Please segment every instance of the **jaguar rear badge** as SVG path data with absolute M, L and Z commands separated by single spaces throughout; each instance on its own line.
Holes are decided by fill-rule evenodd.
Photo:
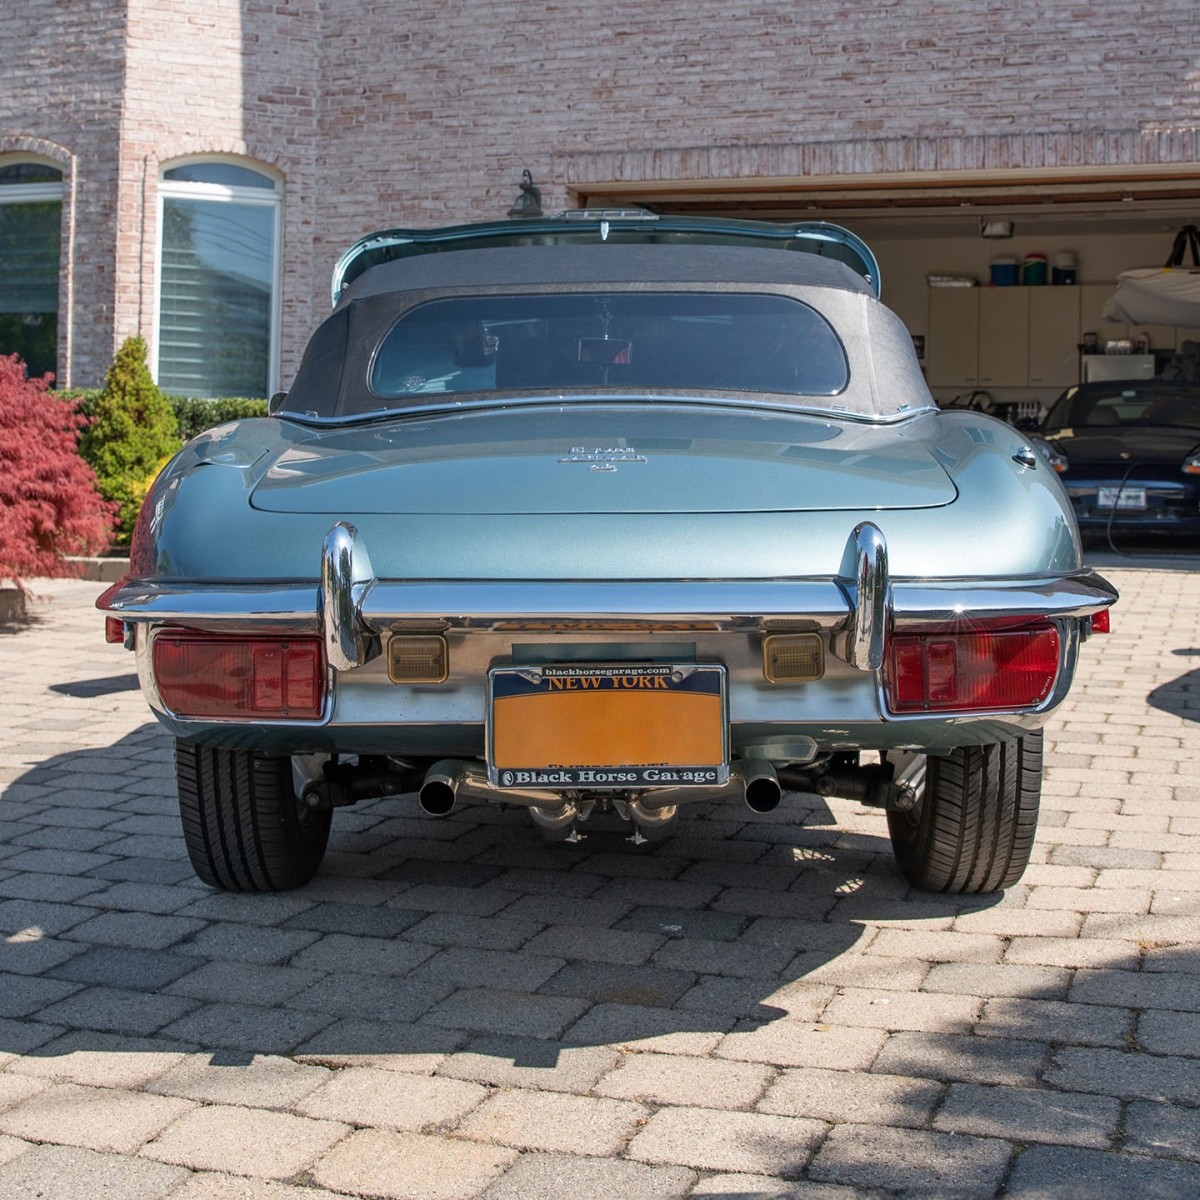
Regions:
M 578 463 L 587 464 L 590 470 L 596 472 L 616 472 L 618 463 L 644 463 L 648 460 L 630 447 L 594 447 L 576 446 L 571 448 L 568 454 L 558 459 L 559 463 Z

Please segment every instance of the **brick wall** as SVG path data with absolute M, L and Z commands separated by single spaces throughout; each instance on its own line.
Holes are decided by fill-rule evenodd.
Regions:
M 115 303 L 114 269 L 117 256 L 116 194 L 119 154 L 119 128 L 124 67 L 124 5 L 113 0 L 72 0 L 71 4 L 34 0 L 5 0 L 0 6 L 0 46 L 4 47 L 4 67 L 0 77 L 0 153 L 29 153 L 53 160 L 64 172 L 64 191 L 59 318 L 60 383 L 101 376 L 111 358 L 108 344 Z
M 76 193 L 72 371 L 77 383 L 95 380 L 123 335 L 151 331 L 157 251 L 157 184 L 162 163 L 184 155 L 217 152 L 248 156 L 276 170 L 284 179 L 283 382 L 293 374 L 305 338 L 326 310 L 329 273 L 341 247 L 369 229 L 502 217 L 514 198 L 523 168 L 532 170 L 549 212 L 568 205 L 572 189 L 611 180 L 756 177 L 1200 162 L 1200 32 L 1192 0 L 1159 0 L 1155 4 L 1037 0 L 727 1 L 475 0 L 446 5 L 387 0 L 7 0 L 0 8 L 0 38 L 28 49 L 0 80 L 0 152 L 21 137 L 53 143 L 72 164 Z

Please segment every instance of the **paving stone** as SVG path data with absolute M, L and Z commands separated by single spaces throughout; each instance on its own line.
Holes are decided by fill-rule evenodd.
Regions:
M 63 965 L 84 952 L 83 947 L 76 943 L 41 936 L 41 931 L 35 928 L 17 932 L 0 942 L 0 973 L 37 975 Z
M 1131 1151 L 1160 1156 L 1181 1158 L 1200 1162 L 1200 1109 L 1183 1107 L 1176 1104 L 1143 1102 L 1139 1101 L 1128 1105 L 1125 1115 L 1123 1147 Z
M 943 1036 L 919 1032 L 899 1032 L 890 1036 L 874 1064 L 874 1070 L 909 1076 L 983 1083 L 1014 1087 L 1034 1086 L 1048 1058 L 1048 1047 L 1038 1042 L 995 1037 Z
M 1194 1013 L 1149 1010 L 1141 1014 L 1138 1022 L 1137 1039 L 1139 1044 L 1149 1052 L 1167 1055 L 1178 1055 L 1200 1060 L 1200 1025 Z
M 430 980 L 420 981 L 380 974 L 364 975 L 347 973 L 328 976 L 309 988 L 290 997 L 287 1002 L 288 1008 L 326 1015 L 327 1019 L 339 1016 L 356 1017 L 366 1014 L 383 1021 L 413 1021 L 426 1014 L 454 991 L 454 985 L 447 982 Z
M 836 1025 L 858 1026 L 888 1030 L 922 1030 L 940 1033 L 968 1033 L 974 1029 L 984 1003 L 978 997 L 949 994 L 916 993 L 908 995 L 894 991 L 845 989 L 833 999 L 821 1014 L 821 1022 Z
M 1130 1099 L 1143 1099 L 1200 1105 L 1200 1073 L 1194 1060 L 1162 1056 L 1130 1051 L 1069 1046 L 1058 1050 L 1045 1077 L 1047 1083 L 1060 1088 Z
M 28 1140 L 78 1146 L 103 1152 L 130 1153 L 191 1109 L 192 1105 L 186 1101 L 120 1089 L 87 1087 L 71 1083 L 46 1083 L 24 1080 L 36 1093 L 0 1114 L 0 1132 Z
M 142 992 L 155 992 L 196 969 L 196 961 L 172 950 L 166 951 L 104 946 L 86 950 L 76 945 L 78 953 L 69 960 L 55 968 L 51 973 L 56 978 Z
M 491 1035 L 472 1038 L 463 1049 L 444 1058 L 437 1067 L 438 1074 L 496 1087 L 568 1092 L 581 1095 L 590 1093 L 599 1078 L 617 1061 L 618 1051 L 609 1045 L 570 1046 L 548 1039 L 505 1037 Z
M 818 1121 L 756 1113 L 732 1112 L 700 1108 L 666 1108 L 653 1115 L 629 1145 L 628 1156 L 639 1161 L 687 1166 L 700 1170 L 745 1172 L 794 1178 L 804 1170 L 817 1146 L 826 1135 L 827 1125 Z
M 986 1002 L 982 1017 L 973 1030 L 979 1035 L 1018 1038 L 1041 1042 L 1124 1047 L 1133 1032 L 1133 1016 L 1129 1010 L 1101 1005 L 1070 1004 L 1059 1001 L 1045 1001 L 1029 999 L 1002 998 Z
M 1200 1194 L 1200 1165 L 1068 1147 L 1034 1146 L 1017 1157 L 1006 1186 L 1006 1197 L 1033 1199 L 1051 1196 L 1058 1200 L 1123 1200 L 1131 1195 L 1143 1200 L 1175 1200 Z
M 432 946 L 389 938 L 329 934 L 293 955 L 290 961 L 290 966 L 321 972 L 352 972 L 357 975 L 374 974 L 393 976 L 404 976 L 436 953 Z
M 787 1016 L 797 1020 L 818 1021 L 834 996 L 833 988 L 801 982 L 779 985 L 773 980 L 705 976 L 680 998 L 676 1007 L 682 1009 L 724 1013 L 749 1021 L 766 1022 Z
M 642 1105 L 625 1101 L 514 1089 L 498 1093 L 485 1101 L 460 1123 L 456 1133 L 464 1137 L 503 1144 L 522 1149 L 609 1157 L 619 1152 L 650 1111 Z
M 423 915 L 388 906 L 325 902 L 305 909 L 284 923 L 284 928 L 309 930 L 385 939 L 394 938 L 420 920 Z
M 361 1127 L 378 1127 L 414 1132 L 430 1132 L 452 1126 L 482 1102 L 489 1094 L 486 1088 L 470 1082 L 367 1068 L 347 1068 L 336 1072 L 317 1089 L 301 1099 L 293 1106 L 296 1112 L 307 1116 L 339 1121 Z
M 74 877 L 64 874 L 23 872 L 0 878 L 0 896 L 35 901 L 54 901 L 69 904 L 89 894 L 93 894 L 105 886 L 101 880 L 84 877 Z
M 587 929 L 575 926 L 552 925 L 531 939 L 520 952 L 566 959 L 634 965 L 646 963 L 650 957 L 666 940 L 666 935 L 607 929 Z
M 162 1036 L 193 1044 L 267 1054 L 289 1054 L 333 1019 L 327 1014 L 299 1012 L 294 1009 L 270 1008 L 247 1005 L 211 1004 L 197 1006 L 196 1001 L 186 1001 L 192 1010 L 161 1030 Z
M 969 962 L 989 964 L 999 962 L 1005 950 L 1003 942 L 995 936 L 943 931 L 906 930 L 885 928 L 871 941 L 869 955 L 929 962 Z
M 769 1197 L 784 1197 L 788 1200 L 860 1200 L 864 1193 L 857 1189 L 834 1184 L 816 1183 L 808 1181 L 793 1181 L 766 1176 L 741 1173 L 723 1173 L 704 1177 L 690 1195 L 694 1197 L 725 1197 L 734 1200 L 765 1200 Z
M 150 1036 L 198 1006 L 195 1000 L 121 988 L 97 986 L 76 990 L 66 998 L 39 1010 L 39 1019 L 68 1026 L 115 1033 Z
M 692 972 L 670 970 L 649 966 L 614 964 L 567 964 L 538 990 L 544 995 L 582 997 L 595 1002 L 645 1005 L 657 1007 L 670 1007 L 695 983 L 695 976 Z
M 847 1124 L 834 1127 L 809 1168 L 813 1179 L 929 1196 L 962 1197 L 991 1197 L 995 1195 L 1007 1171 L 1012 1151 L 1004 1141 L 911 1129 L 881 1129 L 874 1126 Z
M 0 903 L 0 932 L 8 939 L 26 930 L 38 930 L 42 936 L 54 936 L 62 933 L 97 915 L 98 908 L 68 903 L 58 903 L 17 899 L 10 899 Z
M 875 1029 L 840 1027 L 783 1019 L 753 1030 L 732 1032 L 723 1039 L 716 1052 L 719 1057 L 741 1061 L 758 1062 L 780 1067 L 801 1066 L 853 1071 L 870 1069 L 878 1057 L 887 1037 L 883 1031 Z
M 617 1065 L 596 1084 L 594 1090 L 597 1095 L 664 1105 L 701 1104 L 706 1107 L 722 1109 L 749 1109 L 754 1105 L 774 1077 L 774 1071 L 763 1065 L 657 1053 L 627 1053 L 622 1055 Z
M 832 1070 L 809 1068 L 783 1070 L 757 1105 L 759 1111 L 784 1115 L 808 1117 L 839 1124 L 847 1122 L 885 1127 L 926 1127 L 944 1093 L 944 1085 L 931 1080 L 866 1072 Z
M 441 884 L 418 884 L 405 891 L 389 902 L 387 906 L 409 911 L 415 921 L 434 913 L 446 913 L 485 917 L 494 915 L 513 902 L 514 895 L 501 889 L 502 880 L 496 880 L 492 885 L 477 888 L 457 887 Z
M 484 1193 L 484 1200 L 562 1200 L 565 1196 L 575 1200 L 639 1200 L 656 1196 L 676 1198 L 689 1194 L 696 1179 L 695 1172 L 679 1167 L 654 1167 L 618 1159 L 597 1159 L 558 1154 L 526 1153 L 495 1183 Z
M 478 988 L 458 990 L 430 1009 L 422 1020 L 428 1024 L 476 1032 L 507 1034 L 557 1039 L 590 1006 L 588 1001 L 571 996 L 534 995 Z
M 170 1195 L 170 1200 L 337 1200 L 336 1193 L 308 1186 L 295 1186 L 270 1180 L 258 1179 L 208 1172 L 197 1174 L 190 1174 L 185 1183 Z
M 170 994 L 223 1003 L 272 1006 L 311 986 L 323 977 L 321 972 L 294 967 L 252 963 L 209 962 L 197 966 L 191 973 L 176 980 L 165 989 Z
M 407 930 L 406 936 L 416 942 L 436 945 L 497 950 L 517 950 L 552 922 L 531 920 L 511 921 L 503 917 L 483 918 L 459 914 L 434 913 Z
M 922 992 L 945 992 L 980 997 L 1012 997 L 1049 1000 L 1065 1000 L 1073 976 L 1067 968 L 1027 965 L 983 965 L 968 963 L 939 963 L 931 967 L 921 987 Z
M 670 938 L 700 938 L 706 941 L 734 941 L 750 922 L 744 915 L 657 905 L 645 905 L 634 908 L 614 925 L 616 929 L 655 934 Z
M 1142 1009 L 1165 1009 L 1200 1013 L 1200 991 L 1194 975 L 1178 972 L 1116 971 L 1080 972 L 1076 973 L 1069 995 L 1071 1001 L 1086 1004 L 1104 1004 Z
M 181 916 L 167 916 L 148 913 L 114 911 L 101 914 L 72 928 L 66 936 L 74 940 L 114 946 L 161 950 L 171 946 L 202 928 L 204 922 Z
M 962 1133 L 1003 1139 L 1024 1144 L 1045 1142 L 1108 1149 L 1120 1125 L 1120 1104 L 1115 1099 L 1050 1090 L 1002 1087 L 983 1087 L 973 1084 L 953 1083 L 933 1123 L 935 1128 L 953 1134 Z
M 327 1082 L 332 1074 L 329 1070 L 313 1065 L 303 1065 L 286 1058 L 266 1055 L 249 1056 L 249 1061 L 234 1061 L 222 1063 L 220 1054 L 175 1055 L 175 1061 L 148 1084 L 147 1090 L 156 1094 L 171 1095 L 208 1104 L 233 1105 L 257 1108 L 289 1108 Z
M 178 954 L 255 963 L 284 963 L 306 947 L 317 941 L 322 936 L 315 930 L 289 930 L 230 922 L 220 922 L 205 927 L 189 939 L 175 946 L 172 952 Z
M 1005 961 L 1009 963 L 1027 963 L 1068 968 L 1096 968 L 1108 971 L 1135 972 L 1139 965 L 1139 952 L 1137 947 L 1129 943 L 1113 940 L 1066 938 L 1028 937 L 1014 939 L 1006 952 Z
M 334 1067 L 362 1066 L 431 1075 L 445 1060 L 447 1055 L 459 1049 L 469 1038 L 465 1032 L 403 1022 L 350 1018 L 332 1023 L 304 1042 L 295 1053 L 296 1060 Z
M 655 966 L 692 972 L 758 979 L 773 979 L 785 971 L 796 956 L 791 948 L 771 946 L 762 941 L 733 943 L 696 938 L 672 938 L 655 953 L 652 960 Z
M 725 1032 L 733 1027 L 735 1018 L 727 1014 L 673 1009 L 649 1008 L 641 1005 L 597 1004 L 570 1027 L 563 1037 L 565 1044 L 603 1046 L 678 1054 L 707 1055 L 717 1046 Z
M 437 952 L 408 976 L 415 981 L 424 979 L 444 981 L 459 986 L 491 987 L 513 991 L 536 990 L 564 966 L 564 960 L 536 954 L 527 949 L 518 952 L 481 950 L 450 947 Z
M 0 1194 L 7 1200 L 81 1200 L 85 1197 L 102 1197 L 123 1200 L 162 1200 L 169 1195 L 179 1195 L 175 1190 L 189 1175 L 181 1168 L 69 1146 L 38 1145 L 0 1166 Z
M 214 1170 L 265 1178 L 287 1179 L 312 1166 L 317 1158 L 351 1132 L 345 1124 L 304 1118 L 288 1114 L 240 1107 L 214 1106 L 192 1109 L 141 1150 L 143 1157 L 185 1166 L 195 1170 Z
M 89 1031 L 73 1030 L 25 1055 L 8 1069 L 13 1073 L 60 1082 L 70 1082 L 88 1086 L 139 1089 L 166 1072 L 184 1059 L 186 1049 L 170 1042 Z
M 312 1170 L 313 1177 L 319 1185 L 338 1191 L 382 1197 L 386 1200 L 472 1200 L 517 1160 L 517 1152 L 501 1146 L 481 1144 L 458 1139 L 381 1130 L 364 1130 L 354 1133 L 325 1155 Z

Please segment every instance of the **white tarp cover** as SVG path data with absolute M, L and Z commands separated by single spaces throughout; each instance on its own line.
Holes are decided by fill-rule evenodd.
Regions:
M 1200 328 L 1200 269 L 1172 267 L 1136 269 L 1120 273 L 1116 290 L 1106 303 L 1103 314 L 1107 320 L 1143 325 L 1149 324 Z

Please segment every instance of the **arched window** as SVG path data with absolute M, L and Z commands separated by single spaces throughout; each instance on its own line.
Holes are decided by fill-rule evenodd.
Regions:
M 56 371 L 58 324 L 58 294 L 62 185 L 62 172 L 57 168 L 37 161 L 0 160 L 0 354 L 18 354 L 25 363 L 30 377 Z
M 281 184 L 259 170 L 228 161 L 203 161 L 174 166 L 163 170 L 160 191 L 160 262 L 156 376 L 159 386 L 168 393 L 198 397 L 267 397 L 275 388 L 277 371 L 279 243 Z

